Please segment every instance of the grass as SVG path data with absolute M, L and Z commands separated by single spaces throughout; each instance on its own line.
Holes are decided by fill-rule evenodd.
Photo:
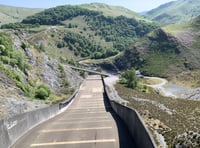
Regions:
M 168 53 L 160 53 L 162 52 L 158 53 L 154 52 L 153 54 L 153 52 L 151 53 L 145 58 L 146 60 L 146 64 L 142 69 L 144 72 L 150 74 L 148 75 L 161 76 L 165 76 L 166 70 L 167 69 L 168 69 L 170 65 L 176 65 L 176 67 L 179 63 L 178 59 L 175 55 Z
M 151 19 L 155 19 L 163 24 L 179 23 L 186 22 L 198 16 L 199 14 L 199 1 L 197 0 L 187 1 L 189 0 L 178 0 L 180 1 L 176 1 L 170 4 L 162 5 L 162 6 L 155 9 L 154 9 L 147 14 L 147 17 Z
M 183 86 L 195 88 L 200 87 L 200 70 L 197 70 L 193 71 L 185 71 L 175 76 L 170 80 L 175 83 Z
M 146 78 L 141 79 L 142 82 L 147 85 L 153 85 L 160 84 L 162 81 L 160 79 L 156 79 L 150 78 L 152 79 Z
M 49 28 L 49 26 L 45 25 L 40 25 L 39 27 L 29 28 L 29 31 L 38 32 L 38 33 L 45 30 Z
M 165 137 L 165 139 L 169 147 L 173 147 L 173 139 L 178 135 L 183 133 L 187 131 L 197 131 L 200 127 L 200 111 L 199 107 L 200 105 L 200 101 L 187 100 L 181 99 L 173 99 L 168 97 L 164 97 L 157 94 L 153 92 L 149 93 L 145 93 L 139 92 L 135 90 L 126 88 L 121 85 L 117 84 L 116 87 L 116 91 L 117 89 L 119 95 L 126 100 L 129 101 L 128 106 L 129 106 L 136 109 L 140 114 L 143 118 L 147 125 L 152 131 L 156 130 Z M 172 112 L 172 115 L 169 114 L 155 103 L 164 105 L 167 108 Z M 139 98 L 146 99 L 141 101 L 133 98 Z
M 82 63 L 85 64 L 83 63 L 88 64 L 96 64 L 108 62 L 109 63 L 113 61 L 113 60 L 123 54 L 121 53 L 123 52 L 119 52 L 117 55 L 113 56 L 103 59 L 87 59 L 80 62 Z
M 91 10 L 98 11 L 102 12 L 105 16 L 111 16 L 115 17 L 120 16 L 122 15 L 125 16 L 129 18 L 135 18 L 139 20 L 146 20 L 146 19 L 139 15 L 135 12 L 125 8 L 118 6 L 110 6 L 105 4 L 99 3 L 94 3 L 90 4 L 85 4 L 80 6 L 83 8 L 85 8 Z
M 189 24 L 172 24 L 168 25 L 161 28 L 166 32 L 171 34 L 175 36 L 181 31 L 185 31 L 188 30 L 189 26 L 190 28 Z
M 49 95 L 51 96 L 46 100 L 46 103 L 51 104 L 55 104 L 63 101 L 70 97 L 71 94 L 66 94 L 68 95 L 62 94 L 58 95 L 54 94 Z
M 44 9 L 33 9 L 29 8 L 15 7 L 0 5 L 0 25 L 4 24 L 9 23 L 19 22 L 20 21 L 28 16 L 32 15 L 43 10 Z
M 73 19 L 64 21 L 63 23 L 67 26 L 70 24 L 75 25 L 77 25 L 77 27 L 69 28 L 65 28 L 66 30 L 76 33 L 81 34 L 81 35 L 86 37 L 87 38 L 88 38 L 97 44 L 101 45 L 102 47 L 113 48 L 113 43 L 111 42 L 106 42 L 105 39 L 100 36 L 95 36 L 96 31 L 92 31 L 86 21 L 85 21 L 83 16 L 79 16 L 74 18 Z M 84 30 L 85 29 L 87 30 Z
M 53 28 L 45 26 L 41 26 L 37 28 L 32 28 L 27 30 L 34 32 L 38 32 L 37 33 L 33 33 L 28 39 L 29 43 L 30 42 L 38 48 L 41 42 L 44 46 L 44 49 L 45 51 L 50 57 L 58 59 L 61 57 L 73 58 L 75 57 L 71 51 L 66 47 L 62 48 L 57 48 L 57 42 L 61 40 L 60 39 L 66 32 L 67 31 L 60 26 L 56 27 L 57 32 L 56 34 L 53 30 L 56 28 Z
M 57 43 L 61 41 L 65 34 L 67 34 L 67 32 L 71 32 L 79 34 L 82 36 L 84 36 L 90 40 L 97 45 L 101 45 L 101 47 L 104 47 L 109 49 L 114 47 L 112 42 L 106 42 L 105 39 L 100 36 L 95 36 L 96 31 L 92 31 L 85 21 L 83 16 L 79 16 L 72 19 L 61 22 L 66 26 L 56 26 L 54 29 L 53 27 L 41 26 L 38 28 L 33 28 L 29 29 L 29 31 L 36 32 L 38 33 L 32 35 L 32 37 L 28 40 L 30 41 L 34 44 L 38 44 L 39 47 L 39 42 L 43 42 L 45 51 L 49 56 L 57 59 L 61 57 L 66 57 L 69 59 L 73 58 L 78 59 L 81 57 L 76 57 L 73 53 L 73 51 L 71 51 L 66 47 L 61 48 L 57 48 Z M 70 24 L 73 26 L 78 26 L 76 27 L 68 28 L 69 24 Z M 56 29 L 56 32 L 53 31 Z

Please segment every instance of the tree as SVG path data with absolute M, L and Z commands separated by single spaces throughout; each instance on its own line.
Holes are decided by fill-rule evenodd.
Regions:
M 123 73 L 122 74 L 120 78 L 120 83 L 125 85 L 129 88 L 133 88 L 133 89 L 137 87 L 138 85 L 138 78 L 136 76 L 135 69 L 131 68 L 133 69 L 127 70 Z

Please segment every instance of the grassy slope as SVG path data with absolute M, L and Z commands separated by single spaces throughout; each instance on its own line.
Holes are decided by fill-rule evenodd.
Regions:
M 110 49 L 113 48 L 113 42 L 111 41 L 105 41 L 104 37 L 100 35 L 96 35 L 96 31 L 91 29 L 91 26 L 85 21 L 85 17 L 83 16 L 79 16 L 68 19 L 62 22 L 65 26 L 61 27 L 63 26 L 55 27 L 60 30 L 58 33 L 49 33 L 47 34 L 39 33 L 36 35 L 33 34 L 33 38 L 31 40 L 37 44 L 39 40 L 41 41 L 43 40 L 45 44 L 45 50 L 52 56 L 57 58 L 62 57 L 62 56 L 71 58 L 73 52 L 72 52 L 67 48 L 58 49 L 56 46 L 56 42 L 58 42 L 64 35 L 65 34 L 70 31 L 81 35 L 82 36 L 84 36 L 90 40 L 97 45 L 101 45 L 102 47 Z M 94 4 L 85 5 L 81 5 L 81 7 L 92 10 L 101 11 L 102 11 L 104 15 L 109 16 L 118 16 L 123 15 L 128 17 L 133 18 L 133 17 L 139 20 L 140 20 L 144 19 L 141 17 L 136 13 L 130 10 L 126 9 L 122 7 L 104 5 L 106 4 L 92 3 Z M 36 30 L 43 32 L 43 30 L 37 29 L 32 29 L 32 31 L 38 31 Z M 69 24 L 77 26 L 78 27 L 69 27 L 68 28 Z M 54 34 L 54 38 L 51 37 L 51 34 Z M 51 32 L 52 28 L 48 31 Z M 64 33 L 60 33 L 61 30 Z
M 198 17 L 185 24 L 181 25 L 172 25 L 162 28 L 166 31 L 171 34 L 172 34 L 176 37 L 180 44 L 181 44 L 188 49 L 182 54 L 190 59 L 188 59 L 189 61 L 187 62 L 193 63 L 192 66 L 193 67 L 199 69 L 200 65 L 199 63 L 200 59 L 200 43 L 199 45 L 200 39 L 200 33 L 199 31 L 200 27 L 199 25 L 200 17 Z
M 200 39 L 199 37 L 200 33 L 199 31 L 200 27 L 199 25 L 200 17 L 198 17 L 193 20 L 187 23 L 183 24 L 175 24 L 166 26 L 161 28 L 162 32 L 158 34 L 158 31 L 154 31 L 148 34 L 148 38 L 144 39 L 140 39 L 134 46 L 137 47 L 137 50 L 142 53 L 142 57 L 146 62 L 141 69 L 144 72 L 149 75 L 152 75 L 172 77 L 173 75 L 177 75 L 185 71 L 191 71 L 200 69 Z M 177 47 L 180 53 L 167 52 L 167 50 L 173 51 Z M 197 83 L 192 86 L 198 86 L 198 81 Z M 198 73 L 195 72 L 190 74 L 193 75 Z M 153 41 L 149 40 L 149 38 L 153 38 Z
M 199 45 L 200 40 L 199 35 L 200 35 L 199 31 L 200 27 L 199 25 L 200 17 L 198 17 L 193 20 L 185 24 L 178 24 L 170 25 L 163 27 L 164 30 L 169 33 L 176 37 L 181 44 L 187 48 L 187 49 L 183 55 L 181 55 L 187 57 L 188 61 L 188 62 L 193 63 L 193 64 L 196 68 L 194 69 L 199 69 L 200 65 L 200 43 Z M 192 87 L 199 87 L 200 85 L 200 71 L 198 70 L 193 70 L 191 71 L 185 71 L 172 78 L 171 77 L 172 81 L 181 85 Z
M 43 43 L 44 45 L 45 50 L 48 55 L 54 58 L 66 57 L 70 59 L 72 58 L 77 59 L 81 58 L 80 57 L 76 57 L 73 53 L 74 52 L 70 50 L 66 47 L 61 48 L 57 48 L 57 44 L 64 36 L 66 34 L 69 32 L 73 32 L 79 34 L 88 38 L 94 42 L 101 45 L 101 46 L 109 48 L 113 48 L 113 43 L 111 42 L 106 42 L 105 39 L 100 36 L 95 36 L 96 31 L 92 31 L 85 21 L 84 22 L 83 16 L 79 16 L 63 22 L 67 27 L 69 23 L 70 24 L 76 25 L 79 27 L 75 28 L 70 28 L 63 26 L 57 26 L 54 28 L 46 26 L 40 26 L 40 28 L 32 28 L 31 31 L 36 33 L 31 33 L 29 38 L 27 40 L 38 46 L 41 44 L 39 43 Z M 83 28 L 86 28 L 86 31 L 83 30 Z M 92 36 L 94 38 L 88 37 L 92 35 Z M 56 33 L 55 31 L 56 29 Z
M 33 9 L 27 8 L 15 7 L 0 5 L 0 25 L 8 23 L 18 22 L 27 17 L 28 16 L 32 15 L 43 10 L 44 9 Z
M 117 6 L 112 6 L 100 3 L 92 3 L 90 4 L 85 4 L 81 5 L 81 7 L 91 10 L 99 11 L 103 13 L 106 16 L 111 16 L 116 17 L 121 15 L 125 16 L 129 18 L 134 18 L 138 20 L 144 20 L 144 18 L 135 12 L 130 10 L 123 7 Z
M 148 12 L 146 15 L 147 18 L 160 22 L 161 24 L 165 24 L 178 23 L 186 22 L 200 15 L 200 10 L 199 8 L 200 4 L 200 0 L 177 0 L 179 1 L 172 2 L 162 5 L 159 7 Z
M 50 57 L 58 59 L 61 57 L 73 58 L 75 57 L 71 51 L 67 48 L 66 47 L 59 49 L 58 50 L 57 45 L 56 47 L 58 41 L 60 41 L 60 40 L 66 32 L 66 30 L 62 27 L 58 26 L 55 28 L 54 28 L 47 26 L 40 26 L 40 28 L 33 28 L 27 32 L 29 32 L 29 34 L 27 40 L 29 42 L 37 47 L 39 47 L 41 43 L 44 47 L 45 52 L 50 56 Z M 56 33 L 55 31 L 56 29 Z
M 91 28 L 84 19 L 84 17 L 83 16 L 79 16 L 77 17 L 76 17 L 72 19 L 64 21 L 63 23 L 67 25 L 70 24 L 76 25 L 79 27 L 75 28 L 66 28 L 66 30 L 81 34 L 82 35 L 86 37 L 86 38 L 90 38 L 90 40 L 93 40 L 95 42 L 100 44 L 100 45 L 108 48 L 112 48 L 113 44 L 112 42 L 106 42 L 105 39 L 98 35 L 95 36 L 95 33 L 97 33 L 89 28 Z M 85 32 L 84 30 L 83 27 L 84 28 L 86 28 Z M 92 38 L 90 37 L 91 35 L 92 37 Z

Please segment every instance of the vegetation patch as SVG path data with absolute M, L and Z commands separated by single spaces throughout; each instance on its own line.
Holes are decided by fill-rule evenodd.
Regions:
M 171 77 L 171 81 L 177 84 L 182 85 L 188 87 L 190 87 L 195 88 L 200 87 L 200 71 L 198 70 L 194 70 L 196 71 L 186 71 L 181 73 L 177 75 L 172 78 Z
M 141 91 L 146 92 L 147 92 L 147 86 L 141 83 L 140 79 L 136 76 L 136 74 L 135 69 L 131 68 L 133 69 L 127 70 L 121 74 L 120 78 L 119 83 L 122 84 L 127 87 L 130 88 Z
M 148 56 L 145 56 L 144 65 L 141 69 L 142 71 L 145 75 L 154 76 L 159 76 L 166 77 L 166 72 L 170 65 L 173 65 L 178 66 L 179 62 L 176 56 L 168 53 L 156 52 L 158 53 L 154 52 L 155 53 L 151 52 L 153 53 L 148 54 Z
M 142 37 L 157 27 L 157 25 L 153 23 L 148 22 L 144 20 L 140 19 L 129 18 L 124 16 L 105 16 L 102 12 L 89 9 L 78 6 L 73 6 L 68 5 L 64 6 L 60 6 L 53 8 L 47 9 L 37 14 L 28 17 L 21 22 L 22 23 L 8 24 L 1 27 L 6 28 L 16 29 L 24 28 L 28 29 L 32 27 L 36 27 L 37 28 L 41 25 L 58 25 L 62 26 L 63 31 L 68 33 L 61 35 L 63 38 L 55 37 L 55 34 L 51 35 L 52 38 L 54 38 L 53 44 L 56 40 L 56 44 L 57 49 L 60 54 L 64 53 L 63 49 L 68 49 L 72 51 L 76 57 L 87 57 L 97 59 L 102 59 L 116 55 L 120 52 L 126 49 L 129 44 L 135 41 L 136 38 Z M 53 54 L 52 49 L 44 49 Z M 50 48 L 55 45 L 47 46 Z M 47 32 L 51 29 L 48 27 Z
M 122 98 L 127 100 L 128 102 L 129 100 L 128 106 L 133 108 L 137 110 L 144 119 L 147 125 L 151 130 L 151 131 L 155 131 L 155 130 L 164 136 L 168 146 L 170 147 L 174 147 L 176 143 L 174 141 L 175 137 L 189 131 L 199 132 L 197 131 L 200 129 L 200 125 L 199 121 L 200 119 L 199 108 L 200 102 L 198 101 L 179 99 L 174 99 L 166 97 L 161 96 L 157 94 L 154 92 L 149 93 L 145 93 L 132 89 L 127 88 L 122 85 L 118 84 L 115 86 L 118 93 Z
M 156 79 L 152 78 L 151 79 L 147 78 L 143 78 L 142 81 L 144 84 L 151 85 L 156 85 L 161 83 L 162 81 L 160 79 Z
M 50 88 L 46 85 L 42 84 L 38 86 L 35 92 L 35 97 L 39 99 L 44 100 L 48 98 L 50 96 L 51 92 Z
M 127 69 L 133 67 L 136 69 L 140 69 L 141 72 L 146 75 L 154 76 L 167 77 L 174 74 L 178 73 L 178 72 L 188 68 L 191 67 L 191 64 L 184 63 L 184 58 L 182 55 L 182 47 L 177 41 L 174 37 L 167 33 L 162 29 L 157 29 L 148 34 L 144 37 L 140 39 L 137 39 L 135 43 L 128 46 L 128 47 L 123 53 L 123 54 L 115 59 L 115 63 L 118 68 L 122 70 Z
M 104 58 L 115 55 L 118 53 L 117 51 L 113 49 L 109 49 L 103 48 L 99 45 L 95 45 L 95 44 L 91 42 L 86 38 L 85 37 L 75 33 L 70 32 L 65 35 L 63 40 L 65 40 L 63 44 L 67 43 L 66 44 L 72 52 L 73 51 L 76 56 L 87 57 L 91 56 L 91 58 L 99 59 L 100 58 Z

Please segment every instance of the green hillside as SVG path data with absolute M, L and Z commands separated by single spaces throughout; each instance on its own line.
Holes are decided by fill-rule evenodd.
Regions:
M 197 8 L 199 1 L 190 0 L 179 0 L 162 6 L 148 13 L 157 18 L 150 18 L 164 24 L 171 24 L 161 27 L 152 21 L 148 21 L 134 12 L 124 8 L 97 3 L 73 6 L 71 5 L 60 6 L 44 10 L 19 8 L 9 7 L 3 6 L 0 18 L 2 22 L 0 32 L 0 107 L 0 117 L 6 117 L 18 108 L 21 109 L 13 115 L 63 101 L 71 95 L 80 85 L 83 80 L 87 75 L 86 73 L 72 70 L 67 64 L 69 64 L 79 67 L 93 67 L 98 70 L 108 70 L 111 75 L 116 72 L 117 74 L 121 73 L 127 86 L 138 86 L 137 90 L 132 89 L 128 90 L 122 86 L 117 84 L 116 89 L 120 95 L 129 101 L 128 106 L 136 108 L 145 120 L 151 132 L 155 131 L 164 136 L 169 148 L 176 143 L 181 143 L 185 140 L 180 137 L 178 140 L 174 137 L 186 131 L 192 138 L 198 142 L 200 136 L 190 134 L 190 130 L 197 129 L 199 134 L 199 117 L 200 113 L 197 101 L 162 97 L 160 89 L 154 91 L 143 84 L 147 81 L 144 77 L 143 83 L 140 78 L 136 79 L 135 74 L 135 70 L 128 71 L 123 74 L 127 69 L 136 69 L 146 76 L 156 76 L 165 78 L 171 83 L 179 84 L 195 88 L 200 86 L 200 15 L 196 17 L 199 11 Z M 197 91 L 190 93 L 189 99 L 194 95 L 199 97 L 199 88 Z M 128 78 L 132 79 L 128 85 Z M 158 80 L 151 80 L 156 84 Z M 4 16 L 9 16 L 4 21 Z M 19 105 L 18 101 L 22 101 Z
M 16 22 L 20 22 L 20 21 L 28 16 L 32 15 L 39 12 L 43 10 L 44 9 L 32 9 L 28 8 L 14 7 L 10 6 L 0 5 L 0 25 L 10 23 Z
M 195 18 L 195 19 L 188 23 L 180 25 L 169 25 L 159 29 L 157 29 L 146 35 L 145 37 L 138 39 L 138 41 L 130 46 L 125 51 L 123 55 L 115 59 L 115 63 L 119 69 L 125 69 L 129 68 L 134 67 L 141 70 L 144 74 L 149 75 L 167 77 L 171 77 L 185 71 L 200 70 L 200 43 L 199 45 L 200 39 L 199 37 L 200 33 L 196 30 L 200 29 L 199 23 L 200 17 Z
M 169 24 L 180 23 L 187 22 L 200 15 L 200 8 L 199 10 L 200 4 L 200 0 L 176 0 L 178 1 L 173 1 L 160 6 L 161 7 L 159 7 L 148 12 L 146 12 L 148 13 L 144 16 L 151 20 L 156 21 L 164 25 Z
M 28 28 L 35 26 L 42 26 L 46 25 L 48 32 L 55 29 L 50 28 L 53 24 L 63 35 L 54 34 L 54 38 L 55 37 L 51 43 L 54 43 L 54 45 L 46 45 L 48 50 L 55 46 L 54 50 L 66 49 L 71 52 L 77 57 L 86 58 L 103 59 L 112 56 L 116 55 L 127 47 L 129 43 L 134 42 L 138 38 L 142 37 L 157 27 L 154 23 L 147 22 L 144 20 L 138 20 L 134 18 L 130 18 L 123 16 L 106 16 L 101 12 L 84 8 L 80 6 L 75 6 L 67 5 L 65 6 L 60 6 L 53 8 L 47 9 L 43 11 L 32 16 L 28 16 L 27 18 L 23 19 L 21 23 L 10 24 L 2 25 L 2 28 L 9 28 L 13 29 Z M 52 38 L 49 38 L 42 33 L 35 36 L 33 40 L 37 40 L 37 38 L 42 38 L 47 40 Z M 31 30 L 37 29 L 37 28 Z
M 122 16 L 120 15 L 130 18 L 134 18 L 138 20 L 144 20 L 144 17 L 141 16 L 135 12 L 130 10 L 123 7 L 117 6 L 112 6 L 101 3 L 90 3 L 92 4 L 87 4 L 79 5 L 83 8 L 85 8 L 91 10 L 98 11 L 103 13 L 103 15 L 108 16 L 114 16 L 112 17 Z
M 104 59 L 110 59 L 106 61 L 112 65 L 116 65 L 118 70 L 124 70 L 128 68 L 134 67 L 141 70 L 144 74 L 157 76 L 168 77 L 179 73 L 185 70 L 192 70 L 199 69 L 200 65 L 199 59 L 200 55 L 199 48 L 199 34 L 197 31 L 199 28 L 199 16 L 190 22 L 183 24 L 169 25 L 159 29 L 157 25 L 144 20 L 140 20 L 120 15 L 118 16 L 114 16 L 106 15 L 109 9 L 123 9 L 120 7 L 112 7 L 102 4 L 91 4 L 89 5 L 74 6 L 68 5 L 47 9 L 39 13 L 24 19 L 19 23 L 4 25 L 1 28 L 10 28 L 19 30 L 25 27 L 29 35 L 28 41 L 30 42 L 47 53 L 51 56 L 69 62 L 73 59 L 97 59 L 101 66 L 106 66 Z M 102 11 L 97 11 L 99 7 L 103 7 Z M 116 57 L 114 61 L 112 57 Z M 170 6 L 173 3 L 169 3 Z

